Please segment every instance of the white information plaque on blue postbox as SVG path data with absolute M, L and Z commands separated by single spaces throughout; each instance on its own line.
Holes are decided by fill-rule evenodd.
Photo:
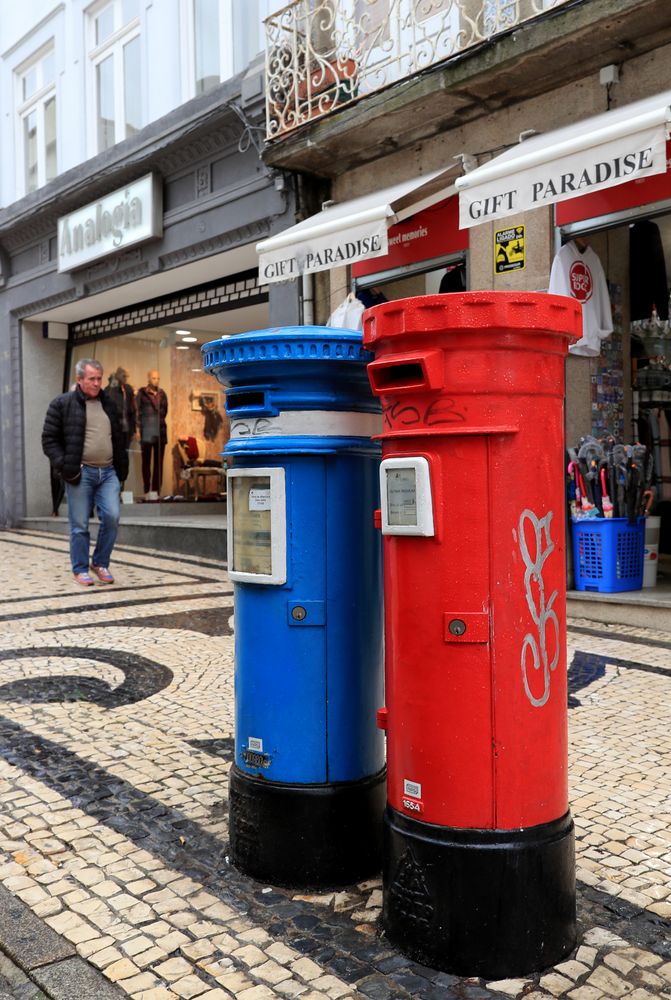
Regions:
M 228 529 L 227 534 L 228 568 L 229 577 L 234 581 L 261 584 L 282 584 L 286 582 L 286 525 L 285 470 L 281 468 L 244 468 L 227 470 Z
M 380 481 L 382 528 L 382 534 L 393 535 L 434 536 L 434 528 L 430 468 L 428 460 L 422 456 L 384 459 L 380 467 Z

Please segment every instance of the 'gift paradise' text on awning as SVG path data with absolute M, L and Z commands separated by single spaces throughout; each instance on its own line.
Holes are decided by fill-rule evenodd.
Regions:
M 524 142 L 520 147 L 519 161 L 513 157 L 502 166 L 498 177 L 488 180 L 486 176 L 486 165 L 482 167 L 483 179 L 478 182 L 476 170 L 471 184 L 466 174 L 460 195 L 460 225 L 465 228 L 558 202 L 666 170 L 666 154 L 664 136 L 661 142 L 647 135 L 638 134 L 623 145 L 621 140 L 577 153 L 562 156 L 549 163 L 524 164 Z
M 384 254 L 387 250 L 386 229 L 384 234 L 376 233 L 355 239 L 332 243 L 328 246 L 320 245 L 321 241 L 316 242 L 314 246 L 304 245 L 296 248 L 288 247 L 284 253 L 277 251 L 260 256 L 259 265 L 259 275 L 261 283 L 269 283 L 296 278 L 302 273 L 311 273 L 350 263 L 359 260 Z

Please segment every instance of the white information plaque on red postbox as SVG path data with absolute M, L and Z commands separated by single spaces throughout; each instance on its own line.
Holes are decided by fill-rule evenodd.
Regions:
M 430 467 L 427 459 L 423 457 L 401 457 L 382 460 L 380 468 L 380 478 L 382 533 L 388 535 L 434 536 L 434 528 Z

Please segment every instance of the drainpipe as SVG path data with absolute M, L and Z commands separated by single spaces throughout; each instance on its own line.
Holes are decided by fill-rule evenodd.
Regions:
M 302 321 L 304 326 L 310 326 L 314 324 L 314 279 L 312 273 L 304 273 L 302 276 Z

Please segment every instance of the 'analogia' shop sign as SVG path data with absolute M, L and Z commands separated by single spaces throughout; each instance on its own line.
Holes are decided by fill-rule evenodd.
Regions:
M 63 272 L 71 270 L 111 254 L 118 253 L 138 243 L 161 236 L 163 231 L 162 188 L 159 177 L 153 172 L 126 186 L 59 219 L 58 224 L 58 271 Z

